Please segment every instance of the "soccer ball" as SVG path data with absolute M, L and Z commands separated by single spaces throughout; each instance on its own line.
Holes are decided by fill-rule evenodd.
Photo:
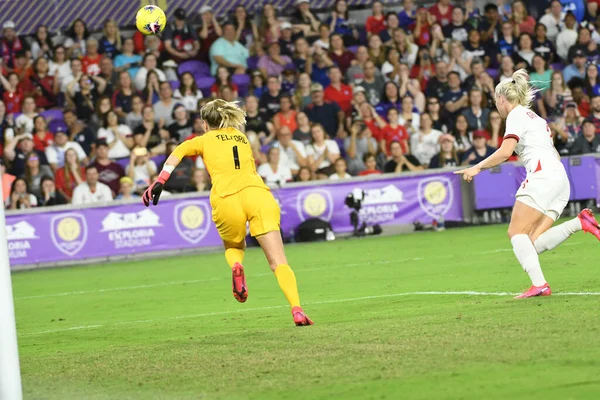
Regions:
M 140 8 L 136 15 L 136 27 L 143 35 L 155 35 L 161 32 L 165 27 L 167 20 L 164 11 L 160 8 L 154 5 L 148 5 Z

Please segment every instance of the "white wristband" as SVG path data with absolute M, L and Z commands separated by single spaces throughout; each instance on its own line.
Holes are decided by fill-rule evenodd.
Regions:
M 163 167 L 163 171 L 165 171 L 169 173 L 170 174 L 174 171 L 175 167 L 176 166 L 170 165 L 165 164 Z

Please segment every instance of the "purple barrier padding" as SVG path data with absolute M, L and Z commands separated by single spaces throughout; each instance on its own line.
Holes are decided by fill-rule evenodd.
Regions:
M 475 178 L 475 210 L 502 208 L 511 208 L 514 203 L 514 195 L 526 177 L 526 171 L 524 167 L 511 164 L 503 164 L 497 169 L 483 172 Z M 600 199 L 600 175 L 600 160 L 592 156 L 574 156 L 560 160 L 565 167 L 571 186 L 571 200 L 576 201 L 594 199 Z
M 216 246 L 222 243 L 211 219 L 211 210 L 208 197 L 174 200 L 162 199 L 159 207 L 146 208 L 141 204 L 135 204 L 67 211 L 7 216 L 7 235 L 10 261 L 12 265 L 55 262 L 166 250 L 184 249 L 200 246 Z
M 474 179 L 475 201 L 475 209 L 492 209 L 513 207 L 516 189 L 520 183 L 517 177 L 517 167 L 513 164 L 504 164 L 492 170 L 483 171 Z
M 279 189 L 276 194 L 282 208 L 282 229 L 287 235 L 302 222 L 311 218 L 321 218 L 329 221 L 335 232 L 349 232 L 353 230 L 349 216 L 351 211 L 344 203 L 347 195 L 355 189 L 363 189 L 366 195 L 360 215 L 367 224 L 412 224 L 416 221 L 429 223 L 443 215 L 446 220 L 461 221 L 463 217 L 460 177 L 451 173 L 441 173 L 441 174 L 391 178 L 366 181 L 350 181 L 328 184 L 316 187 L 296 187 Z
M 571 185 L 571 194 L 570 199 L 576 201 L 593 199 L 597 197 L 598 193 L 596 163 L 597 165 L 597 159 L 592 157 L 573 157 L 569 158 L 561 159 L 567 171 Z
M 600 158 L 596 158 L 596 170 L 595 168 L 596 174 L 596 188 L 600 188 Z M 596 199 L 597 208 L 598 207 L 600 207 L 600 190 L 597 190 Z
M 222 242 L 211 219 L 211 207 L 207 194 L 194 198 L 176 199 L 162 198 L 159 206 L 146 208 L 140 203 L 74 210 L 65 210 L 42 213 L 15 214 L 7 215 L 7 235 L 10 261 L 12 266 L 89 259 L 120 255 L 192 248 L 221 246 Z M 317 217 L 330 221 L 336 233 L 352 231 L 349 215 L 351 210 L 344 205 L 345 198 L 353 189 L 360 188 L 367 194 L 360 215 L 369 224 L 411 224 L 416 221 L 429 222 L 443 215 L 446 220 L 459 221 L 463 216 L 459 177 L 450 173 L 441 174 L 341 182 L 332 183 L 316 187 L 291 187 L 275 190 L 274 194 L 281 204 L 282 231 L 288 235 L 304 220 Z

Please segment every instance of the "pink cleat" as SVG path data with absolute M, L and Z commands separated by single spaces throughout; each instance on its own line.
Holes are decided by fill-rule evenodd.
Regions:
M 292 312 L 293 317 L 295 325 L 298 326 L 306 326 L 313 325 L 313 321 L 306 315 L 301 307 L 293 307 Z
M 239 263 L 235 263 L 232 269 L 232 287 L 233 295 L 237 301 L 242 303 L 246 301 L 248 296 L 248 291 L 245 278 L 244 270 L 243 266 Z
M 531 286 L 527 291 L 520 295 L 515 297 L 515 299 L 527 298 L 539 296 L 550 296 L 551 294 L 551 289 L 548 283 L 546 283 L 542 286 Z
M 581 221 L 582 229 L 586 232 L 590 233 L 597 237 L 600 241 L 600 226 L 596 220 L 593 213 L 591 209 L 584 209 L 579 213 L 578 217 Z

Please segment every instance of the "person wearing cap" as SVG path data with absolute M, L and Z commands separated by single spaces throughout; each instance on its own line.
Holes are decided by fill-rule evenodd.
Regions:
M 122 187 L 123 179 L 126 178 L 130 179 L 133 186 L 136 192 L 141 193 L 149 186 L 157 174 L 157 166 L 155 162 L 150 159 L 150 154 L 146 148 L 147 147 L 137 147 L 132 150 L 129 164 L 126 168 L 126 172 L 127 176 L 121 178 L 120 182 Z
M 575 17 L 573 13 L 569 11 L 565 14 L 564 21 L 565 26 L 556 37 L 556 52 L 561 59 L 566 63 L 570 60 L 568 60 L 569 50 L 577 41 L 578 34 L 576 30 L 577 26 L 577 22 Z
M 99 139 L 96 143 L 96 158 L 92 164 L 96 169 L 99 175 L 99 180 L 110 188 L 114 196 L 119 191 L 119 179 L 125 175 L 125 171 L 121 165 L 111 160 L 108 155 L 109 151 L 109 146 L 105 140 Z
M 483 161 L 495 152 L 495 149 L 487 144 L 488 136 L 487 132 L 482 130 L 476 130 L 473 134 L 472 148 L 464 153 L 462 157 L 461 164 L 463 166 L 472 165 L 476 165 Z
M 31 59 L 31 54 L 29 46 L 26 40 L 19 38 L 16 34 L 15 26 L 14 22 L 9 20 L 9 21 L 4 22 L 2 38 L 0 41 L 0 53 L 3 62 L 3 66 L 10 72 L 15 68 L 15 57 L 18 52 L 25 52 L 27 60 Z
M 213 8 L 207 5 L 205 5 L 200 8 L 199 13 L 201 17 L 201 25 L 197 31 L 200 41 L 199 59 L 202 61 L 209 62 L 209 49 L 216 40 L 223 35 L 222 28 L 215 16 Z
M 200 44 L 198 36 L 196 32 L 186 21 L 186 11 L 182 8 L 177 8 L 174 13 L 175 21 L 167 24 L 162 34 L 164 45 L 169 55 L 175 62 L 180 63 L 188 60 L 193 59 L 197 56 L 200 49 Z
M 563 71 L 563 75 L 564 81 L 568 84 L 572 78 L 577 77 L 585 80 L 586 71 L 586 67 L 587 57 L 583 49 L 578 49 L 573 52 L 573 63 L 565 67 Z
M 344 126 L 345 113 L 341 109 L 336 103 L 326 103 L 324 97 L 324 90 L 322 85 L 318 83 L 314 83 L 311 88 L 312 103 L 306 107 L 306 113 L 312 123 L 318 123 L 322 125 L 328 135 L 332 138 L 338 137 L 343 138 L 346 136 Z
M 292 24 L 287 21 L 283 21 L 280 25 L 280 36 L 279 41 L 281 52 L 281 54 L 292 58 L 294 54 L 294 39 L 293 35 Z
M 74 205 L 91 204 L 101 202 L 113 201 L 113 194 L 108 186 L 100 181 L 100 174 L 95 164 L 92 164 L 86 167 L 86 177 L 85 181 L 78 185 L 73 192 L 72 204 Z M 116 180 L 118 185 L 120 177 Z
M 450 167 L 455 167 L 461 164 L 460 162 L 455 145 L 455 139 L 453 135 L 447 134 L 442 134 L 439 139 L 440 147 L 440 152 L 432 157 L 429 164 L 428 168 L 430 169 Z
M 215 75 L 218 66 L 222 66 L 231 70 L 236 74 L 245 74 L 248 65 L 247 61 L 249 57 L 249 50 L 236 39 L 236 28 L 233 22 L 227 21 L 223 26 L 223 36 L 215 41 L 210 48 L 209 55 L 211 66 L 211 74 Z
M 286 66 L 292 64 L 292 61 L 290 57 L 285 55 L 281 55 L 281 49 L 280 45 L 278 41 L 274 41 L 268 44 L 267 54 L 261 56 L 258 62 L 258 69 L 262 72 L 265 77 L 273 75 L 280 75 L 284 70 Z
M 57 131 L 54 136 L 54 140 L 52 144 L 45 149 L 46 158 L 52 169 L 55 172 L 65 164 L 65 154 L 67 150 L 72 149 L 76 151 L 79 160 L 84 163 L 88 163 L 88 157 L 80 145 L 74 141 L 69 141 L 69 138 L 66 132 L 61 131 Z
M 590 154 L 594 153 L 599 154 L 600 152 L 600 136 L 596 134 L 596 129 L 593 121 L 589 119 L 585 119 L 582 125 L 582 134 L 575 139 L 570 149 L 570 155 L 575 155 Z
M 133 191 L 135 187 L 134 182 L 132 178 L 128 176 L 124 176 L 119 180 L 120 186 L 118 195 L 115 198 L 115 200 L 132 200 L 139 199 L 140 196 Z
M 310 40 L 315 40 L 318 36 L 320 21 L 310 10 L 310 0 L 296 0 L 296 10 L 292 17 L 292 24 L 294 33 L 301 34 L 306 38 Z
M 575 139 L 581 135 L 581 131 L 584 119 L 579 112 L 576 103 L 571 101 L 566 104 L 564 114 L 562 117 L 553 122 L 549 122 L 549 126 L 553 133 L 554 137 L 554 145 L 561 156 L 569 155 L 570 149 Z M 600 105 L 600 97 L 593 97 L 591 101 L 592 107 Z M 597 134 L 597 128 L 600 124 L 600 119 L 595 119 L 592 114 L 589 119 L 595 124 Z

